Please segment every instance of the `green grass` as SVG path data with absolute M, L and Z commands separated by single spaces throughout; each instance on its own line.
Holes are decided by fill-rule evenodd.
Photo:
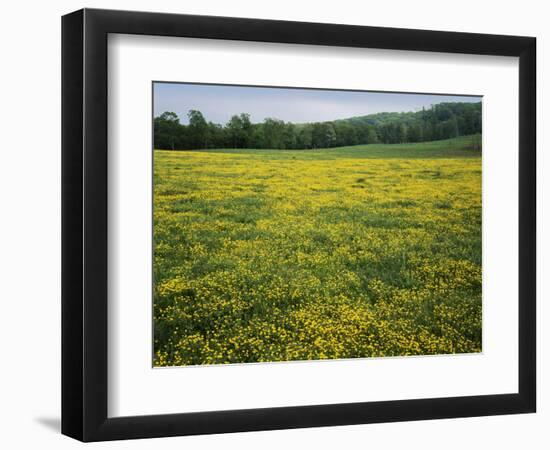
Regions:
M 154 302 L 155 366 L 160 366 L 453 353 L 481 351 L 481 154 L 471 149 L 472 137 L 418 144 L 360 146 L 313 150 L 255 150 L 155 151 L 154 196 Z
M 463 136 L 458 138 L 436 141 L 417 143 L 395 144 L 374 144 L 318 149 L 290 150 L 244 149 L 220 149 L 198 150 L 196 151 L 211 153 L 243 154 L 253 158 L 268 158 L 277 160 L 282 159 L 292 159 L 296 158 L 308 160 L 351 158 L 442 158 L 469 157 L 480 157 L 480 151 L 472 149 L 476 138 L 472 136 Z

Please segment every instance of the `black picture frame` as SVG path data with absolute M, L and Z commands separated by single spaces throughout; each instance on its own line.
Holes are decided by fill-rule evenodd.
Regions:
M 536 412 L 536 66 L 536 38 L 530 37 L 462 33 L 234 18 L 84 9 L 62 17 L 62 433 L 83 441 L 92 441 L 355 424 Z M 517 393 L 461 397 L 286 407 L 109 418 L 107 414 L 108 387 L 107 364 L 107 237 L 107 36 L 112 33 L 351 47 L 508 56 L 519 57 L 519 277 L 519 385 Z

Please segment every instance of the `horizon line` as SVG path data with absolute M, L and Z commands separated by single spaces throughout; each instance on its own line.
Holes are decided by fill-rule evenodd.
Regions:
M 295 125 L 305 125 L 309 124 L 342 121 L 350 120 L 356 118 L 361 118 L 370 116 L 374 116 L 382 114 L 400 114 L 417 113 L 422 110 L 408 110 L 406 111 L 384 111 L 362 115 L 358 115 L 328 120 L 305 122 L 299 122 L 285 121 L 274 116 L 266 117 L 264 121 L 268 119 L 280 120 L 286 123 L 291 123 Z M 431 104 L 430 107 L 441 104 L 473 104 L 482 103 L 481 98 L 479 102 L 468 102 L 460 101 L 454 102 L 444 101 L 439 103 Z M 167 112 L 174 113 L 180 119 L 179 115 L 173 111 L 166 110 L 159 115 L 155 116 L 153 111 L 153 119 L 159 118 L 163 114 Z M 241 114 L 249 114 L 251 113 L 243 112 L 231 114 L 231 117 L 240 115 Z M 250 122 L 254 125 L 264 123 L 262 122 Z M 201 112 L 200 110 L 191 108 L 187 112 L 194 110 Z M 213 124 L 222 125 L 220 122 L 212 122 Z M 205 117 L 204 117 L 207 122 L 211 122 Z M 438 95 L 436 94 L 426 94 L 429 95 Z

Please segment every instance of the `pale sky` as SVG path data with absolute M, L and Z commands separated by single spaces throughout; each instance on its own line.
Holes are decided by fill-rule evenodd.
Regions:
M 176 112 L 183 124 L 188 123 L 187 112 L 191 109 L 196 109 L 202 112 L 206 120 L 224 125 L 233 114 L 250 113 L 252 123 L 262 122 L 267 117 L 275 118 L 294 123 L 328 121 L 366 115 L 381 112 L 396 112 L 417 111 L 424 107 L 443 102 L 480 102 L 481 96 L 466 96 L 398 93 L 309 89 L 274 88 L 239 86 L 155 82 L 153 87 L 154 97 L 154 115 L 157 116 L 166 111 Z

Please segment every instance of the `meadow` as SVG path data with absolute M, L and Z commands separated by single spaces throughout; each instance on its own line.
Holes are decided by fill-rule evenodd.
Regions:
M 470 136 L 418 144 L 372 145 L 312 150 L 253 150 L 154 151 L 154 366 L 165 366 L 464 353 L 481 352 L 481 152 L 472 149 Z

